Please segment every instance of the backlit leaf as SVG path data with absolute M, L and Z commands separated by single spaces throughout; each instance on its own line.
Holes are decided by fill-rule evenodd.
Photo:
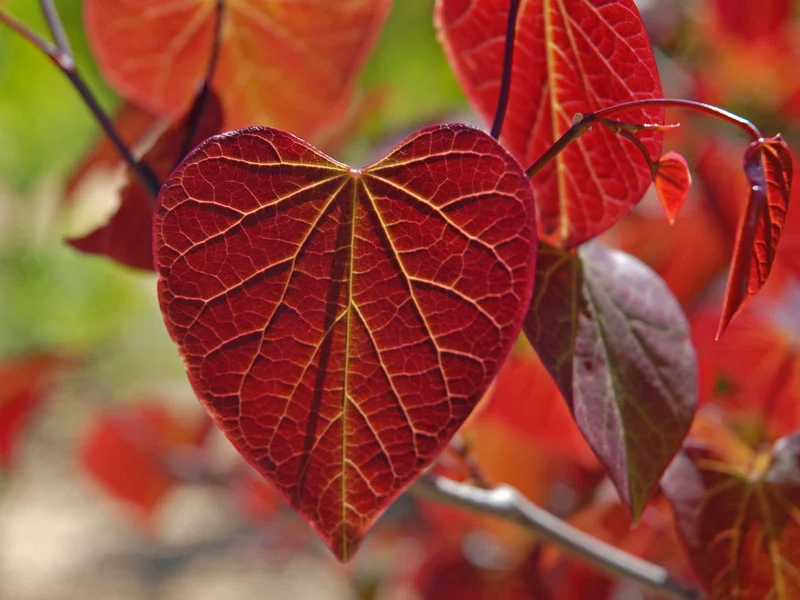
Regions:
M 731 320 L 748 300 L 758 293 L 766 281 L 772 267 L 788 210 L 793 172 L 792 157 L 788 146 L 779 134 L 776 138 L 763 139 L 752 143 L 745 154 L 744 167 L 750 187 L 749 195 L 737 234 L 725 295 L 725 299 L 717 337 L 720 337 Z
M 534 298 L 524 327 L 528 338 L 562 391 L 583 434 L 609 473 L 622 498 L 636 519 L 641 514 L 666 466 L 678 450 L 692 420 L 697 398 L 696 359 L 685 317 L 679 305 L 662 280 L 643 264 L 629 255 L 594 244 L 582 249 L 576 256 L 540 243 Z
M 153 249 L 152 226 L 154 198 L 129 168 L 129 182 L 121 192 L 121 205 L 107 223 L 84 237 L 68 240 L 69 244 L 82 252 L 104 255 L 122 264 L 144 270 L 153 271 Z M 152 170 L 159 181 L 163 181 L 179 162 L 193 119 L 189 113 L 184 119 L 164 132 L 142 159 Z M 221 131 L 223 118 L 221 106 L 215 94 L 211 93 L 208 97 L 192 140 L 192 146 Z
M 530 185 L 518 163 L 486 134 L 463 125 L 447 125 L 420 130 L 374 165 L 356 171 L 336 162 L 290 134 L 267 128 L 252 128 L 212 138 L 188 156 L 163 186 L 156 211 L 155 238 L 160 300 L 168 330 L 180 348 L 194 390 L 232 443 L 314 527 L 341 561 L 350 559 L 372 523 L 439 453 L 480 399 L 515 341 L 530 299 L 536 252 L 535 216 Z
M 674 223 L 678 212 L 685 202 L 691 183 L 691 176 L 687 162 L 683 156 L 675 152 L 668 152 L 655 163 L 655 171 L 653 179 L 654 185 L 659 198 L 664 208 L 670 223 Z
M 707 589 L 712 600 L 761 600 L 765 599 L 790 600 L 800 597 L 800 433 L 779 439 L 770 452 L 753 455 L 749 464 L 732 464 L 709 448 L 689 447 L 679 454 L 665 475 L 662 486 L 673 506 L 678 529 L 691 560 L 694 571 Z
M 213 84 L 222 101 L 228 129 L 255 124 L 274 125 L 304 136 L 314 136 L 324 124 L 336 121 L 348 108 L 355 80 L 390 8 L 391 0 L 299 0 L 292 2 L 281 0 L 226 0 L 219 58 Z M 155 113 L 175 118 L 184 113 L 189 106 L 205 74 L 212 48 L 216 17 L 216 0 L 186 0 L 178 3 L 161 0 L 86 0 L 85 20 L 91 46 L 107 78 L 123 95 Z
M 576 114 L 585 114 L 619 102 L 661 96 L 660 81 L 648 38 L 633 0 L 539 0 L 520 3 L 509 105 L 501 141 L 527 168 L 570 127 Z M 635 144 L 597 126 L 566 150 L 533 180 L 541 232 L 554 238 L 557 245 L 572 246 L 597 236 L 625 216 L 641 198 L 651 182 L 650 167 Z M 471 103 L 490 123 L 498 102 L 509 0 L 438 0 L 436 19 L 445 51 Z M 638 134 L 650 156 L 660 156 L 662 134 L 650 128 Z M 633 123 L 661 123 L 662 110 L 627 112 L 622 120 Z

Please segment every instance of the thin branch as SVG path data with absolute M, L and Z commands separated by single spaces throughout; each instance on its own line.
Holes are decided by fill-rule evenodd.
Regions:
M 500 91 L 494 121 L 491 130 L 491 134 L 493 138 L 498 139 L 501 134 L 509 100 L 515 45 L 515 40 L 520 0 L 511 0 L 510 5 L 507 26 L 504 57 Z
M 491 487 L 489 480 L 476 459 L 468 442 L 461 435 L 456 435 L 451 441 L 449 448 L 458 458 L 466 468 L 473 483 L 481 488 L 486 489 Z
M 52 0 L 40 0 L 40 5 L 45 17 L 57 48 L 65 55 L 74 56 L 72 52 L 68 37 L 57 10 Z
M 197 96 L 189 112 L 187 133 L 177 160 L 178 164 L 188 153 L 192 147 L 192 143 L 197 132 L 201 118 L 211 92 L 211 85 L 218 61 L 221 42 L 222 26 L 225 9 L 225 0 L 216 0 L 216 21 L 212 49 L 204 78 Z
M 703 597 L 700 592 L 686 587 L 675 581 L 664 568 L 645 561 L 597 539 L 571 526 L 528 500 L 515 488 L 503 485 L 486 490 L 440 477 L 425 475 L 410 489 L 419 497 L 453 505 L 471 512 L 490 515 L 516 523 L 536 533 L 542 541 L 555 544 L 570 554 L 584 560 L 610 575 L 630 579 L 645 588 L 666 598 L 681 600 L 697 600 Z
M 47 56 L 64 75 L 68 78 L 108 137 L 116 147 L 125 161 L 131 168 L 151 195 L 156 199 L 160 186 L 159 181 L 147 165 L 138 161 L 117 132 L 115 127 L 90 90 L 76 69 L 74 58 L 69 50 L 69 46 L 57 10 L 52 3 L 42 0 L 42 8 L 58 44 L 64 44 L 63 48 L 44 39 L 0 8 L 0 21 L 6 25 Z
M 683 108 L 711 116 L 729 123 L 743 130 L 754 141 L 761 139 L 762 135 L 760 131 L 752 122 L 726 110 L 712 105 L 685 99 L 654 98 L 633 101 L 617 104 L 586 115 L 577 115 L 573 125 L 527 169 L 526 173 L 530 180 L 534 177 L 569 145 L 591 128 L 594 124 L 605 121 L 615 114 L 649 106 Z

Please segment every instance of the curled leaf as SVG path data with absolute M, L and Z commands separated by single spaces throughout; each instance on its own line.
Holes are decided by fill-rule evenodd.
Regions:
M 744 156 L 744 167 L 750 188 L 749 194 L 736 237 L 717 337 L 721 337 L 726 327 L 747 301 L 759 292 L 768 278 L 775 259 L 777 248 L 783 229 L 789 204 L 793 173 L 792 156 L 788 146 L 779 134 L 775 138 L 763 139 L 751 143 Z
M 579 428 L 604 466 L 635 519 L 639 517 L 665 469 L 677 451 L 691 423 L 697 400 L 696 358 L 683 311 L 662 280 L 646 266 L 633 257 L 596 243 L 583 247 L 576 256 L 540 243 L 534 298 L 523 329 L 569 404 Z

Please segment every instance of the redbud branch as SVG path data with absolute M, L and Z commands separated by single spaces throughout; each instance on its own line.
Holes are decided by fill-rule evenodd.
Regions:
M 509 100 L 510 92 L 517 22 L 520 0 L 511 0 L 510 4 L 508 17 L 501 85 L 493 124 L 491 130 L 491 136 L 498 140 L 501 134 Z
M 453 505 L 471 512 L 493 516 L 515 523 L 534 532 L 541 541 L 555 544 L 566 552 L 591 564 L 609 575 L 630 579 L 645 588 L 666 598 L 681 600 L 699 600 L 703 595 L 697 590 L 688 588 L 675 581 L 664 568 L 643 560 L 595 538 L 575 528 L 534 504 L 513 487 L 502 485 L 489 489 L 485 489 L 426 474 L 410 490 L 421 498 Z
M 569 145 L 576 140 L 595 124 L 601 122 L 606 121 L 615 114 L 649 106 L 684 108 L 705 114 L 727 122 L 745 131 L 752 140 L 756 141 L 762 138 L 760 130 L 751 122 L 735 114 L 718 107 L 700 102 L 682 99 L 666 99 L 654 98 L 633 101 L 617 104 L 586 115 L 578 115 L 572 126 L 543 154 L 527 169 L 526 173 L 531 179 L 539 173 Z
M 42 0 L 41 5 L 57 46 L 46 40 L 0 8 L 0 21 L 18 34 L 48 57 L 69 80 L 101 127 L 120 153 L 125 162 L 129 165 L 153 198 L 157 197 L 160 186 L 158 179 L 147 165 L 137 160 L 117 131 L 113 123 L 99 104 L 91 91 L 77 70 L 62 23 L 54 5 L 46 0 Z

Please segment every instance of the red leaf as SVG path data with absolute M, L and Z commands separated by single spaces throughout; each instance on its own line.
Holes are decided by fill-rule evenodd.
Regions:
M 737 235 L 725 295 L 725 299 L 717 337 L 720 337 L 731 320 L 748 300 L 757 294 L 766 281 L 772 267 L 788 209 L 792 179 L 792 157 L 788 146 L 780 135 L 774 138 L 764 139 L 752 143 L 745 154 L 744 167 L 751 188 Z
M 47 354 L 39 354 L 0 362 L 0 469 L 9 470 L 14 466 L 16 449 L 21 437 L 30 421 L 41 407 L 53 378 L 58 368 L 64 364 L 65 358 Z
M 519 11 L 510 98 L 501 142 L 526 166 L 532 164 L 570 127 L 577 113 L 585 114 L 613 104 L 636 99 L 661 97 L 660 81 L 648 38 L 633 0 L 563 0 L 559 2 L 541 1 L 522 3 Z M 533 180 L 541 232 L 555 237 L 557 245 L 572 246 L 594 237 L 622 219 L 641 198 L 651 182 L 651 170 L 635 144 L 597 126 L 565 151 Z M 471 103 L 490 122 L 498 102 L 509 0 L 438 0 L 436 19 L 445 51 Z M 635 123 L 661 123 L 662 110 L 628 112 L 623 120 Z M 660 156 L 662 133 L 650 129 L 639 134 L 651 156 Z
M 459 124 L 421 129 L 372 166 L 356 171 L 336 162 L 288 133 L 258 127 L 211 138 L 189 156 L 162 187 L 155 220 L 159 296 L 168 331 L 181 349 L 193 388 L 233 444 L 315 528 L 341 561 L 350 559 L 373 522 L 440 452 L 480 399 L 515 341 L 530 298 L 536 251 L 533 199 L 529 183 L 517 162 L 486 134 Z
M 662 486 L 672 504 L 679 532 L 697 576 L 709 591 L 711 599 L 762 600 L 766 598 L 789 600 L 800 597 L 800 521 L 797 516 L 800 502 L 800 434 L 796 433 L 778 441 L 770 452 L 755 455 L 748 465 L 731 464 L 711 449 L 689 447 L 677 457 L 665 475 Z
M 179 479 L 166 464 L 170 454 L 185 446 L 199 442 L 202 426 L 188 425 L 171 414 L 161 404 L 139 404 L 114 411 L 98 414 L 83 443 L 81 459 L 84 468 L 112 497 L 131 506 L 141 516 L 145 518 L 149 516 L 162 498 Z
M 122 264 L 144 270 L 154 270 L 152 237 L 153 199 L 148 191 L 129 169 L 129 182 L 121 192 L 122 200 L 119 208 L 105 225 L 81 238 L 67 240 L 70 245 L 85 253 L 104 255 Z M 142 159 L 153 171 L 159 181 L 163 181 L 179 161 L 192 123 L 192 116 L 187 114 L 181 122 L 169 128 L 154 144 Z M 195 146 L 207 138 L 220 132 L 223 119 L 222 110 L 216 95 L 212 93 L 208 97 L 191 144 Z
M 691 183 L 691 176 L 687 162 L 683 156 L 675 152 L 668 152 L 659 160 L 655 164 L 655 174 L 653 180 L 656 191 L 671 224 L 675 221 L 678 212 L 685 202 Z
M 224 105 L 227 129 L 260 123 L 273 125 L 307 136 L 314 135 L 325 124 L 336 121 L 347 110 L 356 78 L 390 8 L 391 0 L 339 0 L 335 2 L 277 2 L 273 0 L 241 0 L 226 3 L 219 58 L 213 84 Z M 166 3 L 162 0 L 87 0 L 85 7 L 86 28 L 94 54 L 109 81 L 126 97 L 158 114 L 175 118 L 187 110 L 205 74 L 211 51 L 216 20 L 215 2 L 206 0 Z
M 679 305 L 660 278 L 632 256 L 594 244 L 584 247 L 577 256 L 540 244 L 534 296 L 525 325 L 525 333 L 564 395 L 583 434 L 607 470 L 618 491 L 635 518 L 639 517 L 665 468 L 678 450 L 693 418 L 697 398 L 695 353 L 690 341 L 688 324 Z
M 763 42 L 768 44 L 778 36 L 783 28 L 791 25 L 792 7 L 792 0 L 772 0 L 765 2 L 758 0 L 714 0 L 716 14 L 722 33 L 736 37 L 747 43 Z
M 597 460 L 578 429 L 557 387 L 536 354 L 530 351 L 523 355 L 511 354 L 497 377 L 488 395 L 487 406 L 478 419 L 500 423 L 506 428 L 538 443 L 537 451 L 545 450 L 568 458 L 589 469 L 598 468 Z

